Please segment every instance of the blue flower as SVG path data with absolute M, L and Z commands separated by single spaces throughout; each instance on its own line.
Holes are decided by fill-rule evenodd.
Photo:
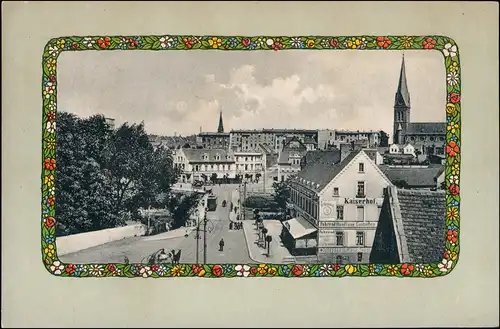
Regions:
M 382 265 L 377 264 L 375 265 L 374 266 L 374 272 L 377 273 L 381 271 L 382 271 L 383 267 Z
M 459 206 L 459 201 L 454 199 L 450 202 L 451 207 L 452 206 L 457 207 Z
M 284 276 L 288 276 L 289 275 L 291 270 L 290 269 L 288 266 L 284 265 L 283 264 L 282 271 L 282 272 Z
M 292 48 L 304 48 L 305 44 L 304 41 L 297 37 L 290 39 L 290 44 Z
M 251 42 L 248 46 L 247 48 L 250 49 L 256 49 L 257 47 L 257 43 L 255 42 Z
M 314 276 L 321 276 L 321 273 L 319 269 L 318 269 L 314 272 Z
M 48 234 L 45 238 L 45 242 L 48 244 L 54 243 L 55 241 L 55 240 L 54 236 L 49 234 L 49 236 Z
M 223 267 L 223 273 L 227 273 L 226 274 L 231 272 L 233 268 L 234 267 L 228 264 L 224 264 Z
M 449 224 L 451 225 L 448 225 L 448 230 L 456 230 L 457 228 L 457 226 L 453 224 Z
M 130 269 L 131 273 L 134 274 L 134 275 L 139 273 L 139 270 L 137 266 L 136 265 L 132 265 Z

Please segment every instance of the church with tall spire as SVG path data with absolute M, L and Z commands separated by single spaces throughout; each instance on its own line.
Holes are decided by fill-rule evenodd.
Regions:
M 219 122 L 217 132 L 220 133 L 224 133 L 224 128 L 222 115 L 222 111 L 220 111 Z
M 445 141 L 446 133 L 446 122 L 411 122 L 411 107 L 410 94 L 406 74 L 405 59 L 403 54 L 401 65 L 397 89 L 395 95 L 393 129 L 392 143 L 402 145 L 409 143 L 418 151 L 422 154 L 444 156 Z M 436 111 L 444 111 L 444 109 L 436 109 Z

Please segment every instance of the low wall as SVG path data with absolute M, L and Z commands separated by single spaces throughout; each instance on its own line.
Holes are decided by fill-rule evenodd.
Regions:
M 90 232 L 83 233 L 60 237 L 56 239 L 57 254 L 60 256 L 107 243 L 125 238 L 145 235 L 146 230 L 146 226 L 142 224 L 136 224 L 127 226 Z

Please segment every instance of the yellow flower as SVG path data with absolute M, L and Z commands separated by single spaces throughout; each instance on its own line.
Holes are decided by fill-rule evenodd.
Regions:
M 49 244 L 44 250 L 44 252 L 48 257 L 53 258 L 55 254 L 55 249 L 53 244 Z
M 390 265 L 387 270 L 389 274 L 394 275 L 397 273 L 397 266 L 395 265 Z
M 277 269 L 274 267 L 272 267 L 268 269 L 268 274 L 273 275 L 275 275 L 277 273 Z
M 221 46 L 222 44 L 222 40 L 220 38 L 214 37 L 208 41 L 210 46 L 213 48 L 217 48 Z
M 53 58 L 49 58 L 47 61 L 47 67 L 49 71 L 53 71 L 55 69 L 56 65 L 56 60 Z
M 56 145 L 56 144 L 54 139 L 49 139 L 48 141 L 47 139 L 47 144 L 46 144 L 48 149 L 55 149 Z
M 455 261 L 457 260 L 458 256 L 457 252 L 451 252 L 449 258 L 450 260 Z
M 57 40 L 56 44 L 59 49 L 63 49 L 65 45 L 65 40 L 63 39 L 59 39 L 61 40 Z
M 446 110 L 448 114 L 452 114 L 455 113 L 456 109 L 456 106 L 454 104 L 450 103 L 449 102 L 446 106 Z
M 205 275 L 206 273 L 207 272 L 203 269 L 202 268 L 198 274 L 199 277 L 201 277 Z
M 184 273 L 184 269 L 181 265 L 178 265 L 174 266 L 171 270 L 171 275 L 174 276 L 179 276 L 183 274 Z
M 268 268 L 266 264 L 261 264 L 257 267 L 259 268 L 257 269 L 259 273 L 263 275 L 266 274 Z
M 356 267 L 353 267 L 355 266 L 348 264 L 350 265 L 346 265 L 344 268 L 345 270 L 348 274 L 352 274 L 356 272 L 357 271 Z
M 307 47 L 309 48 L 313 48 L 315 44 L 315 41 L 311 39 L 310 38 L 307 42 Z
M 454 163 L 451 168 L 452 175 L 459 175 L 460 171 L 460 165 L 458 163 Z
M 423 270 L 423 274 L 426 276 L 430 276 L 432 275 L 432 271 L 430 266 L 428 265 L 426 265 Z
M 458 72 L 458 63 L 456 62 L 452 62 L 451 66 L 449 68 L 450 72 Z
M 459 126 L 459 125 L 452 121 L 449 125 L 448 124 L 447 130 L 454 134 L 458 130 Z
M 48 176 L 45 176 L 44 179 L 44 183 L 49 187 L 53 185 L 54 183 L 54 176 L 52 175 Z
M 405 36 L 403 38 L 402 36 L 401 42 L 401 46 L 404 48 L 410 48 L 412 46 L 413 38 Z
M 447 211 L 447 215 L 448 219 L 452 220 L 456 220 L 458 216 L 458 209 L 456 208 L 449 208 Z

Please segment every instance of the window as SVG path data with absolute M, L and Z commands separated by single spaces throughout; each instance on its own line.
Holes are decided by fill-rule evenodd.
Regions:
M 359 246 L 364 246 L 364 232 L 356 232 L 356 245 Z
M 430 138 L 430 141 L 434 141 L 435 139 L 432 135 Z
M 359 163 L 359 167 L 358 165 L 359 169 L 359 172 L 364 172 L 364 163 Z
M 425 141 L 425 136 L 421 136 L 420 139 L 421 141 Z
M 342 205 L 337 205 L 336 209 L 337 215 L 337 220 L 343 220 L 344 218 L 344 206 Z
M 357 206 L 357 211 L 356 220 L 359 221 L 364 221 L 364 206 Z
M 363 254 L 364 253 L 361 252 L 357 253 L 357 261 L 360 262 L 361 262 L 363 258 Z
M 411 141 L 414 141 L 415 139 L 414 135 L 413 137 L 412 135 L 410 138 Z
M 439 138 L 440 141 L 444 141 L 446 139 L 442 136 L 440 137 Z
M 337 232 L 336 235 L 336 245 L 339 246 L 343 246 L 344 244 L 344 233 L 342 232 Z
M 364 198 L 365 196 L 365 182 L 361 181 L 360 180 L 357 184 L 357 195 L 355 195 L 359 198 Z
M 339 188 L 338 187 L 334 187 L 333 192 L 333 196 L 339 196 Z
M 342 264 L 342 256 L 338 255 L 337 257 L 336 255 L 336 263 L 338 264 Z

